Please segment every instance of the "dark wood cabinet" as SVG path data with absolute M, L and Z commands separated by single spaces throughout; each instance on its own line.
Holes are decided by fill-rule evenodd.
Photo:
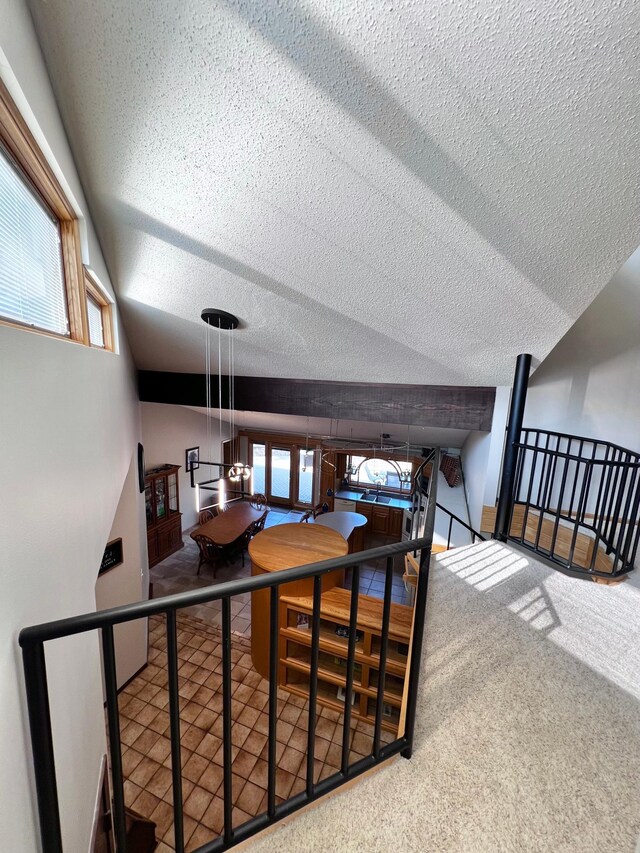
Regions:
M 399 540 L 401 539 L 402 533 L 403 510 L 395 507 L 389 507 L 389 535 Z
M 151 567 L 183 546 L 181 523 L 181 515 L 179 507 L 178 473 L 180 466 L 170 465 L 163 465 L 145 472 L 145 503 L 149 566 Z
M 386 507 L 377 507 L 375 505 L 372 509 L 371 522 L 372 533 L 388 535 L 389 533 L 389 509 Z

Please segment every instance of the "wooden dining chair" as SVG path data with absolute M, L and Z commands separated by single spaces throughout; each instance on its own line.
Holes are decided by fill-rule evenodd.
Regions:
M 203 510 L 199 513 L 198 520 L 200 526 L 217 516 L 217 507 L 215 508 L 207 509 Z
M 217 545 L 208 537 L 196 534 L 192 537 L 198 546 L 199 552 L 199 561 L 197 573 L 199 576 L 201 567 L 203 563 L 210 563 L 213 567 L 213 576 L 215 580 L 218 565 L 221 563 L 228 566 L 228 561 L 226 551 L 222 547 Z
M 268 513 L 268 509 L 262 517 L 251 526 L 251 536 L 255 536 L 255 535 L 263 530 L 265 525 L 266 520 Z
M 250 503 L 251 506 L 256 509 L 262 509 L 267 507 L 267 500 L 266 496 L 262 493 L 256 493 L 251 496 Z
M 314 514 L 312 510 L 308 510 L 310 511 L 305 512 L 300 519 L 300 523 L 307 522 L 309 521 L 309 519 L 314 517 Z

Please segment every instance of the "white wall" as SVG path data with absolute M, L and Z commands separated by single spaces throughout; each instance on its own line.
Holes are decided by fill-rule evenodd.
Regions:
M 611 441 L 631 450 L 640 451 L 640 249 L 623 266 L 532 376 L 527 397 L 524 425 Z
M 496 387 L 496 393 L 492 423 L 492 429 L 490 433 L 475 431 L 470 432 L 461 449 L 461 456 L 467 501 L 471 526 L 480 532 L 483 505 L 493 506 L 496 501 L 498 482 L 504 446 L 505 432 L 511 388 L 504 386 Z
M 146 526 L 143 515 L 137 511 L 140 500 L 138 485 L 137 456 L 136 451 L 132 457 L 109 536 L 109 541 L 122 538 L 123 562 L 100 575 L 97 579 L 95 588 L 96 608 L 100 610 L 148 599 L 149 580 L 146 541 Z M 147 619 L 119 624 L 114 627 L 114 643 L 116 655 L 116 675 L 119 688 L 132 678 L 147 662 Z
M 201 460 L 222 461 L 222 453 L 218 419 L 211 418 L 211 435 L 212 447 L 208 445 L 207 424 L 207 416 L 191 409 L 176 405 L 149 403 L 140 403 L 142 431 L 142 440 L 145 451 L 145 467 L 149 469 L 164 464 L 173 464 L 182 466 L 179 475 L 180 510 L 182 514 L 182 528 L 184 532 L 197 523 L 196 494 L 190 483 L 190 476 L 185 470 L 185 452 L 187 448 L 199 446 Z M 201 467 L 196 473 L 196 481 L 218 476 L 218 469 Z M 223 440 L 229 438 L 229 425 L 223 422 L 222 427 Z
M 0 715 L 2 754 L 0 765 L 0 850 L 28 853 L 39 850 L 33 779 L 18 634 L 24 626 L 94 610 L 97 571 L 139 434 L 139 413 L 132 363 L 122 337 L 120 356 L 68 342 L 4 326 L 0 328 L 0 492 L 4 497 L 0 523 L 0 581 Z M 98 638 L 92 634 L 48 644 L 47 657 L 61 813 L 65 851 L 87 851 L 101 762 L 105 747 Z M 38 140 L 46 139 L 45 150 L 80 213 L 86 216 L 87 208 L 27 11 L 21 0 L 0 0 L 0 74 Z M 112 292 L 107 271 L 88 217 L 83 224 L 83 260 L 95 270 L 102 284 Z M 136 511 L 144 511 L 140 500 Z

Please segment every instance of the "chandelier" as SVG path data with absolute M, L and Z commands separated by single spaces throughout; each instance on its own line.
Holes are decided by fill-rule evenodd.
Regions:
M 212 436 L 213 406 L 211 382 L 212 330 L 217 329 L 218 365 L 218 402 L 219 438 L 222 443 L 223 401 L 223 372 L 224 350 L 226 350 L 227 370 L 227 390 L 226 397 L 230 438 L 230 444 L 232 456 L 229 462 L 209 462 L 198 460 L 198 465 L 187 466 L 191 476 L 191 485 L 196 488 L 198 510 L 206 507 L 201 506 L 200 493 L 201 489 L 217 492 L 217 504 L 220 509 L 224 509 L 228 492 L 225 482 L 240 484 L 240 499 L 245 496 L 244 483 L 251 479 L 252 471 L 251 467 L 239 459 L 239 444 L 235 436 L 236 424 L 235 401 L 234 331 L 238 328 L 239 322 L 236 316 L 220 309 L 206 308 L 201 313 L 201 319 L 206 323 L 205 367 L 208 454 L 214 457 Z M 198 483 L 194 482 L 194 469 L 200 465 L 217 466 L 220 476 Z M 238 494 L 238 489 L 229 490 Z

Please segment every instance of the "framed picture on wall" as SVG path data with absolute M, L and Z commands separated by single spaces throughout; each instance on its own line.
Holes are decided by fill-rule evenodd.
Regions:
M 199 468 L 199 447 L 195 447 L 186 449 L 186 471 L 195 470 Z

